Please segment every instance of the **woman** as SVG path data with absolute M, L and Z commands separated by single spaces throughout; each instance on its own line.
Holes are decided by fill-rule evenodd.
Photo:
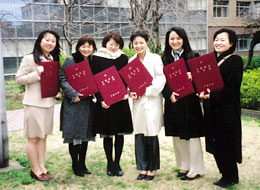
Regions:
M 202 124 L 202 118 L 203 120 L 199 99 L 195 93 L 182 98 L 178 100 L 178 94 L 172 91 L 167 84 L 166 84 L 163 90 L 163 95 L 165 99 L 165 111 L 164 115 L 165 135 L 168 136 L 172 136 L 173 138 L 174 149 L 177 167 L 180 169 L 177 175 L 181 180 L 192 180 L 198 177 L 204 173 L 204 165 L 202 149 L 201 144 L 200 137 L 204 135 L 204 132 Z M 190 45 L 188 38 L 184 29 L 180 27 L 172 27 L 166 34 L 165 45 L 165 49 L 163 53 L 162 58 L 164 66 L 165 66 L 179 59 L 184 58 L 185 63 L 188 70 L 187 60 L 199 55 L 193 52 Z M 188 72 L 187 77 L 192 80 L 190 72 Z
M 218 91 L 212 92 L 202 92 L 199 96 L 203 99 L 209 99 L 204 101 L 205 117 L 208 122 L 206 137 L 206 150 L 213 154 L 219 170 L 222 175 L 222 178 L 214 183 L 215 186 L 226 187 L 235 184 L 239 182 L 237 163 L 242 163 L 241 136 L 241 118 L 240 95 L 240 89 L 242 80 L 243 68 L 243 62 L 240 56 L 232 54 L 235 50 L 237 42 L 237 37 L 234 31 L 227 29 L 221 29 L 214 33 L 214 44 L 213 42 L 215 56 L 218 63 L 224 84 L 224 88 Z
M 96 51 L 96 45 L 94 40 L 91 36 L 83 35 L 78 41 L 76 47 L 76 52 L 66 59 L 60 73 L 60 81 L 62 89 L 64 93 L 61 109 L 61 129 L 63 132 L 64 143 L 69 143 L 69 151 L 72 161 L 72 168 L 75 175 L 82 177 L 86 174 L 91 174 L 91 172 L 86 168 L 85 161 L 88 144 L 88 140 L 94 140 L 93 128 L 94 112 L 94 104 L 92 101 L 92 96 L 81 99 L 82 94 L 78 92 L 70 85 L 64 72 L 64 69 L 69 66 L 76 64 L 85 60 L 90 61 L 91 56 L 94 51 Z
M 52 134 L 53 128 L 53 119 L 54 111 L 55 97 L 41 98 L 41 90 L 40 77 L 42 72 L 44 72 L 43 66 L 39 66 L 40 61 L 59 61 L 60 49 L 59 40 L 59 36 L 55 31 L 46 30 L 40 33 L 34 45 L 33 52 L 23 58 L 20 66 L 16 75 L 16 82 L 21 85 L 25 85 L 25 92 L 23 100 L 24 108 L 24 134 L 28 139 L 26 145 L 26 152 L 27 156 L 32 168 L 30 173 L 31 177 L 37 180 L 42 181 L 47 181 L 53 178 L 46 169 L 45 165 L 46 143 L 47 135 Z
M 123 148 L 124 142 L 124 134 L 131 134 L 133 130 L 132 125 L 132 120 L 127 96 L 122 100 L 112 105 L 108 106 L 103 100 L 99 92 L 97 96 L 98 101 L 95 121 L 95 125 L 96 133 L 101 134 L 101 137 L 104 137 L 103 141 L 103 145 L 105 152 L 107 160 L 107 176 L 122 176 L 123 172 L 120 166 L 120 160 Z M 114 65 L 118 71 L 125 66 L 128 62 L 128 57 L 120 50 L 123 48 L 124 44 L 122 37 L 118 33 L 114 32 L 111 32 L 104 36 L 102 43 L 102 47 L 93 55 L 93 59 L 91 63 L 91 67 L 94 75 Z M 113 146 L 115 150 L 115 154 L 113 161 Z M 115 138 L 114 145 L 113 144 L 113 135 Z
M 154 54 L 149 51 L 147 42 L 149 38 L 148 34 L 144 31 L 136 31 L 131 35 L 130 39 L 134 49 L 137 53 L 129 60 L 131 61 L 137 57 L 139 58 L 142 63 L 146 68 L 153 78 L 152 85 L 146 88 L 145 94 L 138 98 L 135 92 L 131 92 L 131 96 L 133 99 L 133 120 L 135 139 L 135 152 L 137 169 L 140 173 L 137 178 L 137 180 L 153 180 L 157 170 L 160 168 L 160 161 L 159 144 L 158 135 L 163 124 L 162 105 L 162 97 L 161 92 L 164 86 L 166 80 L 163 71 L 163 65 L 160 56 Z

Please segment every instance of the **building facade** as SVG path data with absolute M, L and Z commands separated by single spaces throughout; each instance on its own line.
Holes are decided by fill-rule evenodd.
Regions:
M 68 21 L 69 13 L 62 0 L 0 0 L 0 10 L 2 41 L 3 47 L 4 69 L 5 75 L 14 75 L 18 68 L 22 57 L 32 51 L 35 40 L 40 32 L 45 29 L 51 29 L 57 31 L 61 37 L 61 45 L 65 54 L 68 54 L 68 47 L 63 34 L 63 24 Z M 74 25 L 70 29 L 71 35 L 70 37 L 76 41 L 82 34 L 91 34 L 96 40 L 98 47 L 100 47 L 100 41 L 107 32 L 112 31 L 116 31 L 120 33 L 124 39 L 126 49 L 131 34 L 134 29 L 131 25 L 129 18 L 131 17 L 131 10 L 129 0 L 89 0 L 87 4 L 81 4 L 86 0 L 75 0 L 75 8 L 71 15 L 73 18 L 73 22 L 68 24 Z M 160 21 L 160 40 L 163 47 L 165 34 L 170 27 L 178 25 L 185 28 L 189 36 L 191 44 L 194 50 L 197 50 L 204 54 L 207 50 L 207 0 L 168 0 L 163 2 L 169 3 L 169 6 L 165 8 L 163 16 Z M 147 24 L 150 28 L 152 23 L 148 19 Z
M 260 1 L 258 0 L 208 0 L 208 52 L 214 51 L 212 46 L 213 42 L 213 36 L 216 31 L 221 28 L 227 28 L 232 29 L 237 32 L 238 37 L 238 41 L 237 48 L 236 52 L 241 55 L 248 55 L 248 51 L 250 46 L 250 44 L 252 37 L 252 32 L 256 31 L 257 29 L 246 28 L 249 19 L 252 14 L 249 13 L 257 14 L 259 17 L 260 13 Z M 257 44 L 254 49 L 256 54 L 260 54 L 260 44 Z

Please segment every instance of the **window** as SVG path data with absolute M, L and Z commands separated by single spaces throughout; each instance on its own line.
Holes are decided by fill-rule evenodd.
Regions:
M 32 23 L 30 22 L 17 22 L 17 37 L 24 38 L 29 37 L 29 38 L 33 36 L 32 30 L 33 26 L 32 28 Z
M 243 35 L 237 35 L 238 37 L 237 50 L 240 51 L 247 51 L 249 49 L 250 43 L 251 41 L 250 36 L 249 34 L 245 35 L 247 34 Z
M 260 14 L 260 1 L 256 1 L 255 3 L 254 1 L 255 8 L 255 12 L 256 14 Z
M 215 0 L 214 0 L 213 9 L 213 16 L 216 17 L 229 17 L 229 1 Z
M 23 57 L 4 57 L 3 60 L 4 68 L 4 72 L 5 74 L 9 74 L 16 73 L 17 72 L 18 64 L 19 63 L 21 62 L 22 58 Z
M 205 0 L 189 0 L 188 5 L 187 3 L 188 9 L 189 10 L 197 10 L 206 9 L 207 5 L 207 1 Z
M 246 17 L 248 15 L 250 8 L 250 2 L 242 2 L 238 1 L 236 5 L 236 16 L 239 17 Z

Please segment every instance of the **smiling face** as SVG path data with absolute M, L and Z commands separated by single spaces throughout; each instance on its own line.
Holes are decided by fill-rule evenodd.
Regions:
M 80 53 L 84 56 L 85 59 L 89 58 L 87 57 L 92 54 L 94 50 L 93 46 L 87 42 L 86 43 L 80 46 L 79 49 Z
M 169 36 L 169 44 L 170 46 L 173 50 L 175 53 L 177 50 L 181 50 L 183 47 L 183 39 L 174 31 L 172 31 Z
M 231 46 L 232 48 L 232 43 L 230 43 L 228 33 L 224 32 L 223 32 L 219 34 L 218 34 L 215 39 L 213 45 L 214 48 L 218 55 L 220 55 L 224 52 L 230 49 Z
M 135 37 L 132 43 L 133 43 L 133 47 L 136 52 L 138 55 L 145 54 L 146 50 L 148 46 L 147 42 L 146 41 L 143 37 L 139 36 Z
M 47 56 L 55 49 L 56 45 L 56 38 L 53 34 L 49 33 L 46 33 L 43 37 L 40 43 L 40 46 L 44 54 Z
M 115 40 L 111 38 L 106 44 L 106 49 L 111 52 L 114 53 L 118 51 L 120 47 L 120 44 L 116 43 L 116 41 Z

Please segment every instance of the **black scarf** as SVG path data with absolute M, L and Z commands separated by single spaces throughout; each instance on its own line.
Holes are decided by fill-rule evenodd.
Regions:
M 82 54 L 78 51 L 76 51 L 76 52 L 72 54 L 73 60 L 74 58 L 75 63 L 78 63 L 84 61 L 84 58 Z
M 224 52 L 218 56 L 217 57 L 217 53 L 214 49 L 214 54 L 216 58 L 217 63 L 218 62 L 224 57 L 228 55 L 233 53 L 233 50 L 230 49 Z

